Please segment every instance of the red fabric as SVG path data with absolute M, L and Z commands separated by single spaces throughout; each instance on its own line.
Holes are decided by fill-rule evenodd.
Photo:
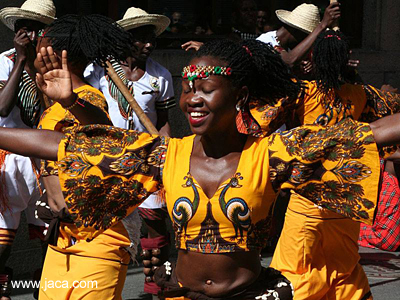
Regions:
M 384 171 L 381 190 L 374 224 L 371 226 L 361 223 L 360 234 L 358 242 L 360 246 L 380 249 L 390 251 L 396 251 L 400 246 L 400 192 L 399 183 L 396 177 Z
M 150 238 L 142 238 L 140 239 L 142 248 L 145 250 L 156 249 L 160 249 L 169 244 L 169 236 L 158 236 L 160 237 Z
M 44 241 L 45 237 L 46 226 L 41 226 L 30 224 L 28 224 L 29 238 L 31 240 L 33 240 L 37 238 L 41 240 L 42 241 Z

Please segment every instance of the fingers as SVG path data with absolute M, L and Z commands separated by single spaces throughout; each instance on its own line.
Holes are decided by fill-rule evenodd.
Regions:
M 62 52 L 62 69 L 66 71 L 68 71 L 68 65 L 67 56 L 67 52 L 68 51 L 64 50 Z
M 46 87 L 46 84 L 43 78 L 43 75 L 39 73 L 37 73 L 36 76 L 36 84 L 39 89 L 40 89 L 43 93 Z
M 49 46 L 46 48 L 42 47 L 40 51 L 41 54 L 43 58 L 44 63 L 47 69 L 47 71 L 50 71 L 54 69 L 59 69 L 60 67 L 58 58 L 54 52 L 52 47 L 50 46 Z

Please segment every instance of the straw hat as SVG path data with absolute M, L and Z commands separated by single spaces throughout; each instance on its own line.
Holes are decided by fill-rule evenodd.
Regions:
M 279 20 L 284 23 L 292 27 L 302 31 L 306 33 L 311 33 L 317 26 L 320 22 L 320 16 L 319 11 L 317 6 L 310 4 L 303 3 L 295 8 L 293 11 L 281 10 L 276 10 L 276 14 Z
M 14 26 L 16 21 L 20 19 L 25 19 L 37 21 L 45 24 L 49 24 L 55 20 L 56 9 L 54 4 L 52 0 L 27 0 L 22 4 L 21 8 L 15 7 L 7 7 L 0 10 L 0 20 L 9 28 L 14 31 Z
M 149 14 L 145 11 L 139 8 L 130 7 L 126 12 L 122 19 L 116 22 L 127 31 L 139 27 L 149 25 L 154 25 L 156 28 L 155 33 L 157 36 L 161 34 L 169 26 L 170 22 L 169 18 L 163 15 L 153 14 Z

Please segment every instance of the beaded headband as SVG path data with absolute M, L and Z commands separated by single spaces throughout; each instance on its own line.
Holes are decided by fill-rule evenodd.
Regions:
M 189 84 L 192 89 L 193 85 L 193 80 L 198 79 L 205 79 L 209 77 L 211 75 L 219 75 L 228 76 L 232 75 L 232 70 L 230 67 L 210 66 L 204 66 L 190 65 L 183 68 L 182 77 L 183 79 L 187 79 L 189 80 Z

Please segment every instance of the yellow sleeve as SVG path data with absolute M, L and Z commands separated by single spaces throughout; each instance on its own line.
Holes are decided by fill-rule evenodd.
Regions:
M 276 191 L 283 188 L 289 188 L 320 206 L 341 214 L 354 220 L 368 223 L 372 222 L 378 195 L 378 189 L 380 174 L 379 154 L 370 127 L 365 123 L 360 123 L 350 119 L 346 119 L 333 126 L 321 127 L 317 125 L 307 125 L 279 134 L 274 134 L 269 137 L 269 157 L 271 182 Z
M 370 123 L 375 121 L 383 117 L 394 114 L 400 112 L 400 95 L 396 93 L 386 92 L 378 89 L 370 85 L 363 85 L 366 97 L 366 104 L 365 108 L 360 117 L 359 121 L 364 122 Z M 382 158 L 387 158 L 399 149 L 396 145 L 391 147 L 385 147 L 380 150 L 380 154 Z
M 372 86 L 368 85 L 364 85 L 364 89 L 366 96 L 366 105 L 364 110 L 360 118 L 360 121 L 370 123 L 380 118 L 400 112 L 400 95 L 396 93 L 387 92 L 377 89 Z
M 153 136 L 146 133 L 141 133 L 103 125 L 90 125 L 67 128 L 65 132 L 66 136 L 59 145 L 58 160 L 58 174 L 67 206 L 74 221 L 79 230 L 89 227 L 93 227 L 97 230 L 105 230 L 129 214 L 152 193 L 160 189 L 162 185 L 162 173 L 169 139 L 165 137 Z

